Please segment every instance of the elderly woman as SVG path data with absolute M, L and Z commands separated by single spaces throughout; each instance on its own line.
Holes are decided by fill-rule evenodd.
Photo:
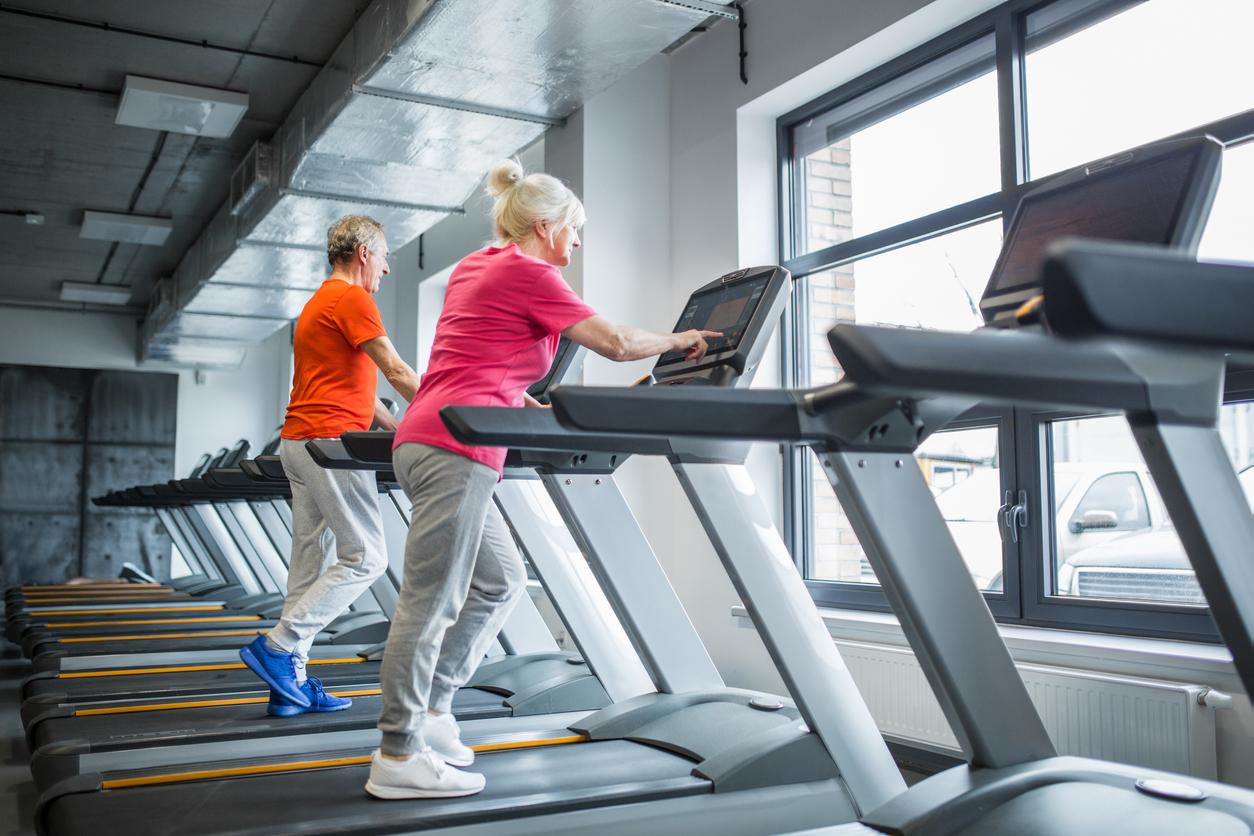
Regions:
M 611 323 L 585 304 L 565 282 L 559 269 L 568 265 L 585 217 L 582 203 L 563 183 L 543 173 L 526 176 L 517 161 L 503 161 L 489 175 L 488 192 L 496 198 L 493 211 L 498 244 L 467 255 L 451 275 L 426 374 L 395 436 L 393 467 L 413 506 L 406 545 L 404 580 L 381 671 L 383 694 L 380 749 L 373 754 L 367 792 L 384 799 L 462 796 L 483 790 L 484 776 L 459 769 L 472 763 L 475 753 L 461 742 L 451 708 L 455 691 L 469 679 L 524 589 L 526 576 L 521 557 L 491 497 L 505 458 L 505 449 L 466 446 L 452 438 L 437 414 L 444 405 L 541 406 L 524 392 L 550 368 L 561 334 L 614 361 L 630 361 L 679 350 L 696 360 L 705 355 L 709 332 L 657 333 Z

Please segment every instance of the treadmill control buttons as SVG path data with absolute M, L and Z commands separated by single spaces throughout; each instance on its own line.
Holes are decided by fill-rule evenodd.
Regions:
M 1135 785 L 1138 791 L 1151 796 L 1174 801 L 1195 803 L 1203 800 L 1208 796 L 1204 791 L 1196 787 L 1180 782 L 1158 779 L 1138 779 Z

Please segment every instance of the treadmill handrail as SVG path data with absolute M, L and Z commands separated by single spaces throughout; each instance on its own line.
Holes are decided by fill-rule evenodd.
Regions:
M 395 437 L 395 431 L 356 431 L 341 434 L 340 439 L 347 454 L 358 462 L 386 464 L 390 467 L 392 462 L 392 449 Z
M 1149 408 L 1149 399 L 1142 378 L 1106 345 L 1088 342 L 1067 343 L 1045 334 L 1022 331 L 982 330 L 964 334 L 923 330 L 841 324 L 829 330 L 828 340 L 849 381 L 914 397 L 939 394 L 962 395 L 981 399 L 1063 406 L 1101 406 L 1137 412 Z
M 305 446 L 311 457 L 319 466 L 329 469 L 391 471 L 391 462 L 384 463 L 378 462 L 365 462 L 354 459 L 347 451 L 342 441 L 338 439 L 313 439 L 306 442 Z
M 846 382 L 807 390 L 676 387 L 624 388 L 602 387 L 565 387 L 554 391 L 553 400 L 555 415 L 565 425 L 603 433 L 620 432 L 665 436 L 672 440 L 685 437 L 734 441 L 755 441 L 853 449 L 912 451 L 921 440 L 970 407 L 972 400 L 948 397 L 913 403 Z
M 1218 351 L 1254 351 L 1254 333 L 1249 326 L 1249 313 L 1254 310 L 1254 265 L 1199 263 L 1182 254 L 1151 246 L 1099 241 L 1069 240 L 1053 245 L 1043 266 L 1044 312 L 1051 331 L 1068 337 L 1115 336 L 1193 346 Z
M 585 452 L 627 454 L 635 453 L 665 455 L 670 452 L 669 445 L 662 439 L 647 436 L 609 435 L 582 432 L 562 425 L 550 409 L 518 407 L 446 406 L 440 410 L 441 418 L 455 439 L 468 444 L 505 447 L 521 451 Z M 554 396 L 565 389 L 584 387 L 558 387 L 551 392 Z

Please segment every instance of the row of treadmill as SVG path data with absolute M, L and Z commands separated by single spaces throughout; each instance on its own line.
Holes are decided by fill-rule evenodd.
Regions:
M 372 431 L 309 444 L 321 466 L 377 471 L 391 568 L 315 644 L 309 666 L 330 691 L 355 700 L 349 711 L 282 718 L 266 716 L 267 693 L 238 660 L 237 649 L 276 622 L 291 541 L 290 491 L 277 457 L 235 448 L 188 479 L 116 492 L 98 501 L 152 509 L 192 573 L 161 584 L 136 572 L 109 584 L 22 586 L 6 593 L 6 636 L 21 645 L 35 669 L 22 685 L 22 712 L 39 799 L 36 825 L 43 834 L 140 834 L 618 833 L 1031 834 L 1243 834 L 1254 826 L 1254 792 L 1222 784 L 1057 753 L 911 454 L 927 437 L 978 404 L 1061 407 L 1125 414 L 1158 486 L 1248 694 L 1254 686 L 1254 523 L 1216 430 L 1227 353 L 1254 350 L 1254 268 L 1197 263 L 1193 257 L 1218 183 L 1222 146 L 1201 137 L 1149 146 L 1057 176 L 1022 195 L 980 306 L 987 326 L 967 335 L 842 324 L 828 338 L 845 377 L 834 385 L 808 390 L 749 388 L 793 290 L 788 271 L 770 266 L 729 272 L 692 293 L 675 328 L 723 331 L 700 363 L 662 355 L 648 384 L 622 388 L 561 386 L 579 366 L 569 345 L 537 392 L 552 410 L 446 406 L 441 415 L 457 439 L 511 449 L 496 499 L 553 611 L 547 622 L 528 595 L 453 706 L 488 788 L 468 798 L 378 802 L 364 793 L 380 698 L 378 671 L 397 594 L 409 506 L 391 471 L 391 435 Z M 811 447 L 831 483 L 962 748 L 967 762 L 907 787 L 814 604 L 745 463 L 753 442 Z M 630 456 L 660 456 L 669 463 L 786 686 L 787 696 L 726 686 L 614 479 Z M 555 617 L 572 644 L 562 650 L 549 626 Z

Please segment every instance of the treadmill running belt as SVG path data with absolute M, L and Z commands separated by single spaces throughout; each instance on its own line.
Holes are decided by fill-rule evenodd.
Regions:
M 33 678 L 23 684 L 23 700 L 37 697 L 75 703 L 108 699 L 167 697 L 173 699 L 189 696 L 244 690 L 257 686 L 259 679 L 239 661 L 223 663 L 231 666 L 224 670 L 195 671 L 149 674 L 129 674 L 113 672 L 105 676 L 63 675 L 59 677 Z M 356 662 L 310 665 L 309 673 L 316 676 L 328 687 L 361 682 L 378 676 L 380 662 L 362 660 Z
M 107 743 L 111 738 L 132 743 L 139 739 L 149 746 L 155 741 L 176 739 L 180 743 L 234 738 L 246 741 L 257 736 L 304 733 L 315 727 L 319 730 L 334 728 L 363 728 L 374 725 L 379 713 L 381 696 L 353 696 L 353 705 L 343 711 L 304 714 L 286 718 L 272 717 L 266 714 L 267 703 L 207 707 L 166 711 L 148 711 L 115 715 L 102 715 L 52 719 L 39 724 L 33 735 L 36 746 L 58 740 L 72 739 L 91 742 L 93 751 L 105 751 L 118 746 Z M 459 690 L 454 699 L 454 713 L 460 720 L 509 715 L 502 696 L 478 689 L 466 688 Z M 350 690 L 377 689 L 378 684 L 355 685 Z
M 692 762 L 670 753 L 625 741 L 606 741 L 482 754 L 471 769 L 487 776 L 487 789 L 475 797 L 413 801 L 379 801 L 364 792 L 369 766 L 358 766 L 253 777 L 94 792 L 73 792 L 67 784 L 46 793 L 39 811 L 41 833 L 67 836 L 97 832 L 99 822 L 108 821 L 112 830 L 130 836 L 196 836 L 200 834 L 270 835 L 277 832 L 370 834 L 487 821 L 499 818 L 554 813 L 568 809 L 700 794 L 713 790 L 709 781 L 691 775 Z
M 266 748 L 266 741 L 288 736 L 374 729 L 381 709 L 381 696 L 357 696 L 349 708 L 338 712 L 304 714 L 288 718 L 275 718 L 266 714 L 266 703 L 79 717 L 55 717 L 39 723 L 27 732 L 32 741 L 31 770 L 39 790 L 79 773 L 81 754 L 112 752 L 115 759 L 119 750 L 229 741 L 239 747 L 236 757 L 247 757 Z M 454 714 L 462 721 L 510 716 L 510 710 L 500 695 L 465 687 L 457 692 L 453 705 Z

